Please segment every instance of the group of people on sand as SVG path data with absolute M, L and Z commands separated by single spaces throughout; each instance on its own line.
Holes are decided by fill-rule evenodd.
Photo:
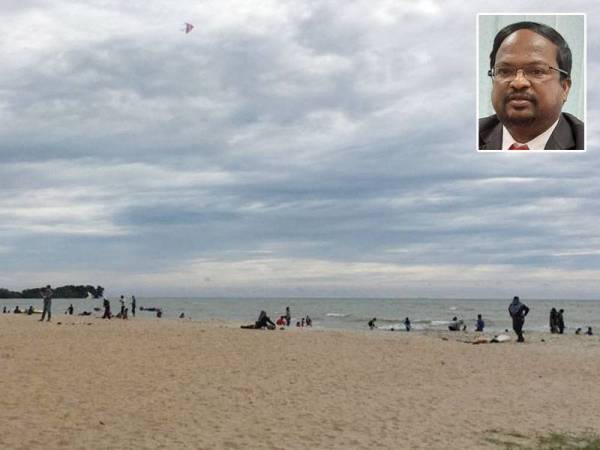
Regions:
M 102 319 L 110 319 L 115 318 L 128 319 L 130 312 L 134 318 L 136 314 L 137 302 L 135 295 L 131 296 L 130 308 L 127 307 L 124 295 L 121 295 L 119 299 L 120 305 L 120 311 L 116 314 L 112 313 L 110 300 L 106 298 L 102 298 L 102 303 L 103 312 Z M 40 289 L 40 296 L 43 301 L 43 309 L 40 321 L 51 321 L 52 307 L 52 301 L 54 293 L 50 285 Z M 12 312 L 15 314 L 29 314 L 40 313 L 31 306 L 24 310 L 17 304 Z M 144 311 L 155 312 L 157 318 L 161 318 L 163 314 L 162 308 L 158 307 L 142 307 L 138 309 Z M 75 311 L 73 304 L 70 304 L 65 311 L 65 315 L 73 315 Z M 306 319 L 302 319 L 302 327 L 305 324 L 310 326 L 313 323 L 308 315 Z M 92 316 L 92 311 L 84 311 L 78 314 L 80 316 Z M 180 319 L 191 319 L 191 317 L 182 312 L 179 316 Z M 2 312 L 5 314 L 11 313 L 5 305 Z M 93 311 L 102 311 L 100 307 L 94 307 Z M 291 318 L 288 306 L 287 315 Z
M 120 311 L 115 315 L 112 314 L 110 302 L 107 298 L 103 298 L 103 303 L 104 313 L 102 317 L 104 319 L 110 319 L 113 317 L 122 319 L 127 320 L 129 315 L 129 308 L 126 307 L 125 297 L 121 295 L 119 300 L 120 304 Z M 136 299 L 133 295 L 130 303 L 132 316 L 135 317 L 136 311 Z
M 519 297 L 515 296 L 507 309 L 512 322 L 512 326 L 513 330 L 517 336 L 517 342 L 524 342 L 523 329 L 526 316 L 530 313 L 530 308 L 520 301 Z M 557 310 L 553 307 L 550 314 L 550 331 L 553 333 L 563 334 L 565 329 L 564 316 L 564 309 Z M 462 319 L 454 316 L 448 326 L 448 331 L 466 331 L 467 327 Z M 478 314 L 476 322 L 476 332 L 483 332 L 485 327 L 485 322 L 481 314 Z M 368 323 L 368 327 L 372 330 L 378 327 L 376 325 L 377 318 L 373 317 Z M 410 331 L 411 325 L 408 316 L 404 322 L 407 331 Z M 592 327 L 589 327 L 585 334 L 590 336 L 593 335 Z M 579 335 L 582 331 L 581 327 L 576 329 L 575 334 Z
M 290 307 L 287 305 L 285 315 L 280 316 L 275 323 L 270 318 L 264 310 L 261 310 L 257 319 L 254 324 L 242 325 L 241 329 L 265 329 L 274 330 L 279 326 L 282 330 L 284 326 L 291 326 L 291 316 Z M 312 320 L 308 314 L 296 322 L 296 327 L 300 328 L 307 327 L 312 327 Z

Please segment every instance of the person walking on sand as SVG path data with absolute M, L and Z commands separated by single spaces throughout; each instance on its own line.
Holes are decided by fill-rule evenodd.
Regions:
M 107 299 L 105 297 L 103 301 L 104 313 L 102 317 L 104 319 L 111 319 L 111 316 L 110 301 Z
M 40 293 L 43 299 L 43 310 L 41 319 L 38 321 L 43 321 L 47 313 L 47 321 L 51 321 L 51 304 L 53 292 L 50 285 L 47 285 L 46 288 L 43 288 Z
M 135 317 L 136 305 L 136 299 L 134 295 L 132 295 L 131 308 L 132 316 Z
M 524 324 L 525 318 L 529 312 L 529 308 L 525 304 L 521 303 L 519 297 L 515 296 L 513 300 L 508 309 L 510 315 L 512 319 L 513 325 L 513 329 L 518 337 L 517 342 L 524 342 L 522 330 Z
M 564 315 L 564 310 L 560 309 L 557 314 L 557 322 L 556 322 L 559 334 L 564 334 L 565 325 L 564 320 L 563 313 Z

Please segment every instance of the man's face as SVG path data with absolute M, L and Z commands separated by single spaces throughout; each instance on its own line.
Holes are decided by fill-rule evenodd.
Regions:
M 508 127 L 531 127 L 538 135 L 549 128 L 559 117 L 562 106 L 566 100 L 570 86 L 570 80 L 560 81 L 560 73 L 552 69 L 550 74 L 545 80 L 528 80 L 520 70 L 514 79 L 500 82 L 494 79 L 492 93 L 492 104 L 501 122 Z M 521 29 L 511 34 L 503 41 L 496 54 L 495 67 L 504 66 L 511 66 L 518 69 L 534 64 L 545 64 L 558 69 L 557 56 L 558 47 L 546 38 L 528 29 Z

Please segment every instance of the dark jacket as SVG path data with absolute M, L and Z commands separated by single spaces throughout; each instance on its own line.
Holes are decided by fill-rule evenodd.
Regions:
M 557 126 L 551 135 L 545 147 L 546 150 L 584 150 L 584 123 L 569 113 L 561 113 Z M 495 114 L 491 116 L 479 119 L 479 150 L 502 150 L 502 124 Z

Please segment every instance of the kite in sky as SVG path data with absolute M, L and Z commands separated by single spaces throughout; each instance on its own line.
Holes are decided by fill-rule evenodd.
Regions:
M 195 25 L 186 22 L 185 25 L 185 29 L 182 31 L 185 31 L 186 34 L 190 33 L 193 30 L 194 26 Z

